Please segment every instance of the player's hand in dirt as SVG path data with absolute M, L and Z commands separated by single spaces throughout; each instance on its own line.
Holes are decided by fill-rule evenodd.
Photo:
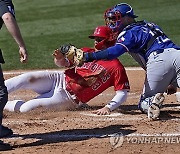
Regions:
M 110 113 L 110 109 L 106 107 L 104 107 L 95 111 L 93 111 L 94 114 L 101 115 L 109 115 Z

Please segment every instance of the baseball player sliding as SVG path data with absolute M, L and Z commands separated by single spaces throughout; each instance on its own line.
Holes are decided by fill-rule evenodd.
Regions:
M 146 70 L 146 77 L 144 85 L 143 93 L 139 102 L 139 109 L 143 112 L 147 113 L 149 119 L 158 119 L 160 112 L 160 108 L 164 99 L 163 93 L 167 90 L 167 88 L 172 82 L 176 81 L 174 87 L 180 87 L 180 47 L 173 43 L 162 30 L 158 25 L 144 21 L 136 21 L 137 16 L 135 15 L 132 7 L 128 4 L 124 3 L 121 3 L 114 6 L 110 9 L 106 11 L 104 17 L 105 17 L 106 25 L 113 30 L 114 33 L 119 33 L 115 45 L 106 49 L 100 50 L 95 52 L 87 53 L 83 53 L 78 50 L 75 51 L 76 60 L 76 64 L 80 66 L 85 62 L 89 62 L 95 60 L 106 59 L 111 60 L 118 57 L 127 52 Z
M 5 109 L 9 111 L 15 111 L 26 112 L 41 106 L 49 108 L 50 107 L 55 107 L 61 109 L 73 109 L 77 107 L 79 103 L 86 103 L 93 98 L 101 93 L 109 87 L 113 86 L 116 93 L 110 102 L 102 108 L 93 112 L 100 115 L 108 114 L 115 109 L 119 107 L 122 103 L 126 101 L 128 90 L 129 92 L 129 84 L 127 76 L 125 70 L 123 66 L 118 59 L 108 61 L 102 60 L 86 63 L 80 67 L 74 67 L 75 62 L 74 56 L 69 47 L 65 45 L 54 51 L 53 55 L 55 64 L 60 67 L 66 67 L 67 69 L 63 71 L 40 71 L 25 73 L 21 75 L 11 78 L 5 81 L 9 94 L 10 93 L 18 89 L 29 89 L 34 91 L 40 95 L 38 97 L 33 99 L 26 102 L 22 100 L 16 100 L 10 101 L 6 104 Z M 112 33 L 111 29 L 105 26 L 98 26 L 92 35 L 88 37 L 95 40 L 94 43 L 94 48 L 81 48 L 85 52 L 92 52 L 98 49 L 99 50 L 104 49 L 111 46 L 115 43 Z M 70 46 L 72 48 L 74 47 Z

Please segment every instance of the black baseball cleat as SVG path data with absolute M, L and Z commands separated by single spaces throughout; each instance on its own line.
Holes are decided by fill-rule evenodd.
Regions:
M 13 150 L 12 146 L 10 144 L 6 143 L 5 143 L 2 141 L 0 141 L 0 151 L 4 151 Z
M 7 137 L 13 135 L 13 131 L 9 128 L 2 125 L 0 127 L 1 127 L 0 132 L 0 138 Z

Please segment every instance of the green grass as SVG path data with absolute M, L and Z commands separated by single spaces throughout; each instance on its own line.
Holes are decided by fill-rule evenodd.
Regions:
M 88 39 L 88 35 L 92 33 L 94 29 L 97 25 L 104 25 L 103 14 L 106 9 L 120 2 L 119 0 L 55 0 L 51 1 L 47 0 L 19 0 L 14 2 L 16 9 L 16 17 L 28 49 L 29 55 L 29 62 L 24 65 L 19 62 L 18 48 L 16 44 L 7 31 L 4 26 L 0 32 L 1 39 L 0 40 L 0 46 L 3 51 L 3 54 L 6 62 L 3 66 L 3 70 L 28 69 L 40 69 L 57 68 L 54 64 L 52 54 L 53 50 L 59 47 L 59 45 L 66 43 L 70 43 L 74 44 L 78 47 L 88 46 L 93 47 L 93 40 Z M 180 18 L 179 11 L 180 5 L 179 0 L 150 0 L 152 1 L 146 0 L 141 1 L 137 0 L 127 0 L 123 1 L 132 5 L 136 14 L 139 16 L 139 20 L 145 19 L 148 21 L 156 22 L 158 24 L 163 28 L 166 33 L 175 43 L 180 44 L 180 33 L 179 29 L 180 25 Z M 125 66 L 138 66 L 138 64 L 127 54 L 120 56 L 120 59 Z

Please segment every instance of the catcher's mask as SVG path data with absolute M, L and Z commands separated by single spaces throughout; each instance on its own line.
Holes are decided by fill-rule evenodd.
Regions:
M 104 16 L 105 22 L 108 27 L 112 29 L 113 32 L 120 31 L 124 28 L 124 26 L 122 22 L 122 17 L 127 16 L 134 18 L 139 17 L 134 14 L 133 9 L 129 4 L 123 3 L 121 3 L 114 6 L 115 7 L 106 10 L 104 14 Z
M 109 27 L 105 26 L 100 26 L 96 27 L 96 28 L 93 34 L 89 36 L 89 38 L 94 39 L 95 39 L 95 48 L 98 50 L 104 49 L 110 47 L 108 46 L 112 46 L 112 42 L 115 43 L 114 40 L 112 31 Z

